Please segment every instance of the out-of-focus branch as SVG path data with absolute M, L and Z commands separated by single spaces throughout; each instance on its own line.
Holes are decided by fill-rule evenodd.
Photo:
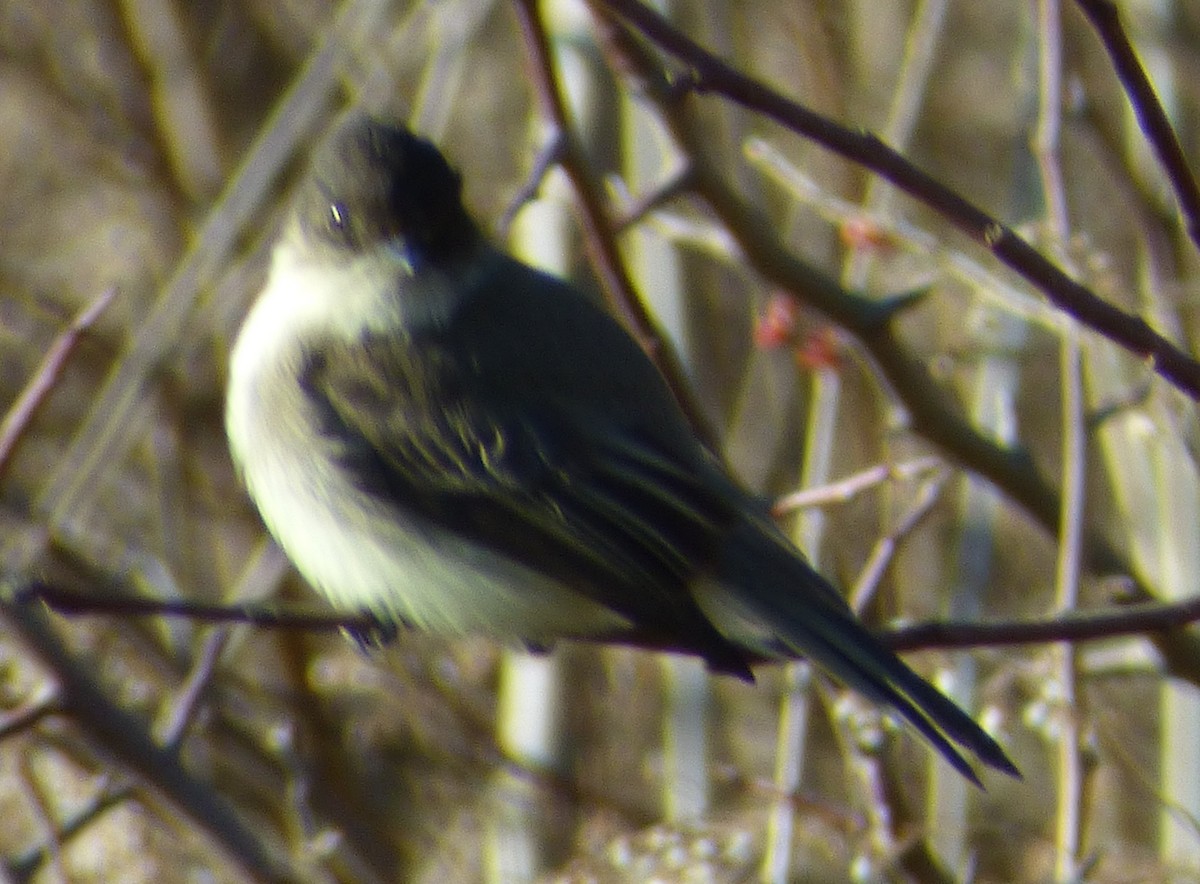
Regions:
M 1121 23 L 1118 7 L 1109 0 L 1075 0 L 1102 41 L 1143 132 L 1154 150 L 1173 189 L 1184 217 L 1189 237 L 1200 247 L 1200 187 L 1188 163 L 1186 155 L 1154 89 Z
M 163 801 L 210 837 L 248 881 L 277 882 L 298 880 L 297 872 L 261 838 L 244 825 L 218 796 L 212 785 L 196 779 L 184 768 L 178 753 L 160 747 L 151 737 L 144 722 L 112 702 L 81 661 L 71 655 L 54 634 L 43 613 L 31 605 L 6 605 L 3 612 L 6 629 L 19 636 L 26 647 L 48 667 L 55 680 L 60 709 L 104 752 L 112 756 L 140 781 L 148 799 Z
M 165 600 L 133 596 L 123 593 L 83 593 L 35 580 L 13 589 L 0 603 L 19 606 L 42 603 L 58 613 L 70 616 L 85 615 L 100 615 L 120 617 L 154 616 L 159 617 L 181 617 L 196 622 L 251 625 L 263 628 L 289 628 L 313 632 L 349 631 L 356 634 L 364 634 L 379 627 L 378 621 L 366 615 L 348 615 L 325 611 L 312 611 L 295 606 L 284 607 L 274 603 L 249 603 L 241 605 L 209 603 L 188 599 Z
M 895 650 L 902 651 L 1066 642 L 1072 643 L 1144 635 L 1149 637 L 1200 621 L 1200 596 L 1175 603 L 1139 603 L 1086 612 L 1074 612 L 1040 620 L 997 621 L 992 623 L 933 621 L 877 631 L 878 637 Z M 92 593 L 81 593 L 45 584 L 32 584 L 1 604 L 0 610 L 17 611 L 40 603 L 67 616 L 178 617 L 212 623 L 240 623 L 265 628 L 368 633 L 379 625 L 370 618 L 312 611 L 273 604 L 222 605 L 178 600 L 168 601 L 135 597 L 114 598 Z M 643 642 L 637 636 L 597 637 L 599 642 L 615 642 L 645 649 L 671 651 L 670 647 Z M 56 693 L 54 711 L 60 711 L 64 700 Z
M 733 237 L 754 269 L 770 282 L 830 316 L 861 341 L 908 410 L 913 430 L 949 453 L 963 465 L 994 483 L 1028 512 L 1053 536 L 1059 530 L 1061 501 L 1057 490 L 1045 479 L 1024 451 L 1001 446 L 972 428 L 946 391 L 933 381 L 923 360 L 918 359 L 896 335 L 891 319 L 910 299 L 876 302 L 844 290 L 835 280 L 793 255 L 779 239 L 772 221 L 734 192 L 718 165 L 709 160 L 704 135 L 682 94 L 646 47 L 607 9 L 635 8 L 642 19 L 654 15 L 630 0 L 592 0 L 603 42 L 615 68 L 635 82 L 642 95 L 657 106 L 665 124 L 691 163 L 690 189 L 707 203 Z M 1129 602 L 1147 602 L 1157 598 L 1122 553 L 1118 552 L 1099 531 L 1087 531 L 1084 538 L 1085 561 L 1094 573 L 1129 575 L 1133 582 Z M 1200 685 L 1200 637 L 1178 628 L 1154 637 L 1172 674 Z M 662 31 L 673 44 L 696 45 L 655 15 L 655 35 Z M 713 59 L 729 76 L 773 95 L 769 90 Z M 696 46 L 700 60 L 712 57 Z
M 135 792 L 133 787 L 126 784 L 117 788 L 107 787 L 103 788 L 65 821 L 59 824 L 54 839 L 60 844 L 64 845 L 81 833 L 102 814 L 132 798 Z M 51 843 L 44 843 L 33 847 L 16 856 L 5 859 L 3 869 L 7 877 L 3 879 L 5 884 L 25 884 L 32 881 L 46 863 L 50 861 L 55 845 Z
M 838 154 L 869 169 L 944 216 L 959 229 L 990 250 L 1003 263 L 1027 280 L 1061 309 L 1114 342 L 1149 361 L 1154 370 L 1194 398 L 1200 399 L 1200 364 L 1156 331 L 1143 319 L 1102 300 L 1087 287 L 1075 281 L 1008 227 L 905 159 L 868 132 L 852 130 L 828 120 L 735 69 L 703 48 L 637 0 L 590 0 L 637 29 L 658 46 L 690 66 L 690 79 L 681 85 L 694 92 L 717 94 L 766 116 Z M 682 89 L 677 82 L 673 91 L 677 98 Z
M 884 642 L 897 651 L 1033 644 L 1057 642 L 1079 642 L 1137 635 L 1148 635 L 1174 629 L 1200 620 L 1200 598 L 1191 598 L 1181 602 L 1169 604 L 1157 603 L 1115 608 L 1101 611 L 1072 613 L 1037 621 L 1010 621 L 989 623 L 928 622 L 879 632 Z
M 116 288 L 110 288 L 102 293 L 79 312 L 68 327 L 58 335 L 31 379 L 0 424 L 0 473 L 6 467 L 17 444 L 37 409 L 53 389 L 64 365 L 84 332 L 91 327 L 112 301 L 116 294 Z
M 1064 317 L 1059 331 L 1062 419 L 1062 461 L 1061 482 L 1063 501 L 1058 542 L 1055 588 L 1056 612 L 1071 612 L 1077 610 L 1080 579 L 1080 544 L 1084 520 L 1087 433 L 1085 425 L 1082 361 L 1079 330 L 1074 322 Z M 1053 649 L 1055 675 L 1051 694 L 1058 699 L 1056 745 L 1057 772 L 1054 879 L 1079 880 L 1086 805 L 1084 798 L 1087 770 L 1082 749 L 1082 732 L 1088 717 L 1086 698 L 1081 689 L 1077 649 L 1071 645 Z M 1060 147 L 1063 66 L 1061 17 L 1058 0 L 1040 0 L 1035 4 L 1037 25 L 1038 115 L 1031 146 L 1040 171 L 1045 222 L 1066 269 L 1076 272 L 1062 245 L 1070 241 L 1071 231 L 1069 206 L 1061 168 Z
M 677 356 L 638 297 L 620 256 L 602 190 L 591 169 L 586 153 L 570 125 L 554 63 L 551 56 L 546 29 L 535 0 L 516 0 L 513 4 L 524 42 L 531 79 L 543 116 L 552 128 L 552 137 L 558 141 L 557 152 L 559 163 L 570 181 L 578 201 L 585 242 L 607 297 L 641 345 L 659 367 L 693 427 L 713 451 L 717 450 L 716 435 L 694 399 Z
M 927 456 L 897 464 L 882 464 L 868 468 L 848 477 L 820 486 L 809 487 L 799 491 L 791 492 L 780 498 L 773 505 L 772 512 L 778 518 L 805 507 L 845 503 L 868 489 L 876 487 L 890 481 L 904 481 L 918 479 L 943 470 L 945 465 L 938 457 Z

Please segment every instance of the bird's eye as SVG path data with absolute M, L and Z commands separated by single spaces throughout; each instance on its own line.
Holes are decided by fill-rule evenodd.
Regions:
M 349 215 L 344 205 L 338 202 L 334 202 L 329 205 L 328 212 L 328 221 L 330 229 L 335 232 L 343 233 L 349 228 Z

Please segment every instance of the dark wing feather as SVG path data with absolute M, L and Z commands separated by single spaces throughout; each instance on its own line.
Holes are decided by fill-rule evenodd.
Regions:
M 975 778 L 953 742 L 971 749 L 986 763 L 1011 773 L 1015 770 L 998 745 L 968 717 L 875 640 L 851 613 L 841 596 L 808 565 L 693 437 L 652 365 L 616 323 L 564 285 L 502 257 L 503 289 L 475 292 L 445 330 L 406 337 L 379 337 L 331 347 L 312 360 L 305 381 L 330 435 L 343 441 L 343 467 L 369 492 L 551 576 L 622 614 L 634 625 L 636 641 L 698 654 L 714 669 L 750 678 L 749 658 L 784 651 L 806 654 L 867 694 L 893 705 L 962 773 Z M 746 646 L 717 632 L 693 595 L 700 575 L 714 576 L 732 590 L 717 606 L 769 628 L 768 644 L 735 631 Z
M 451 360 L 445 341 L 432 334 L 422 338 L 377 336 L 352 344 L 332 344 L 311 358 L 305 372 L 305 388 L 322 417 L 325 432 L 339 441 L 342 465 L 363 490 L 555 578 L 616 611 L 634 624 L 639 639 L 701 654 L 717 669 L 750 677 L 744 654 L 720 635 L 697 606 L 687 586 L 698 572 L 710 566 L 736 513 L 728 500 L 685 466 L 651 434 L 610 418 L 612 433 L 589 432 L 587 410 L 535 396 L 516 404 L 462 369 L 461 351 Z

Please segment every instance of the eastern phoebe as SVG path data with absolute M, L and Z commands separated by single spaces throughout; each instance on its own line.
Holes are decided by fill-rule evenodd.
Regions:
M 274 253 L 268 281 L 244 324 L 232 354 L 226 420 L 233 457 L 269 529 L 305 578 L 339 610 L 369 613 L 385 625 L 400 624 L 447 633 L 481 633 L 542 647 L 561 637 L 621 641 L 697 654 L 714 670 L 750 679 L 752 662 L 805 656 L 872 699 L 891 705 L 969 779 L 978 782 L 960 747 L 996 769 L 1019 775 L 1000 747 L 975 722 L 871 636 L 834 588 L 811 568 L 755 499 L 696 438 L 656 368 L 622 326 L 576 288 L 513 260 L 489 243 L 461 205 L 460 178 L 433 145 L 394 125 L 355 115 L 318 152 Z

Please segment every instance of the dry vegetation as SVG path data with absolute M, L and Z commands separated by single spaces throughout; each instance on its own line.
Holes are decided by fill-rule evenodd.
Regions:
M 797 537 L 875 624 L 947 619 L 1002 623 L 973 650 L 948 649 L 961 633 L 941 634 L 909 658 L 981 715 L 1026 777 L 970 789 L 909 734 L 802 667 L 762 669 L 757 687 L 703 676 L 692 663 L 625 649 L 565 647 L 543 662 L 477 640 L 408 635 L 370 656 L 328 630 L 272 629 L 116 612 L 66 615 L 29 600 L 0 606 L 0 876 L 15 881 L 365 881 L 585 880 L 1184 881 L 1200 877 L 1199 648 L 1183 630 L 1141 637 L 1118 617 L 1088 629 L 1107 638 L 1070 645 L 1046 640 L 1000 645 L 1014 621 L 1193 597 L 1200 559 L 1194 348 L 1198 260 L 1177 193 L 1137 125 L 1106 50 L 1078 2 L 675 2 L 673 25 L 755 80 L 735 105 L 725 73 L 532 0 L 120 2 L 0 3 L 0 384 L 12 409 L 0 435 L 0 547 L 10 592 L 34 582 L 103 601 L 130 594 L 163 601 L 316 603 L 267 540 L 228 463 L 221 421 L 226 352 L 258 283 L 296 164 L 341 108 L 356 102 L 405 118 L 441 143 L 464 173 L 474 213 L 514 244 L 602 291 L 637 324 L 630 289 L 644 299 L 678 347 L 697 411 L 750 485 L 773 495 L 816 489 L 795 520 Z M 1200 3 L 1122 4 L 1138 50 L 1189 157 L 1200 151 Z M 1049 302 L 1080 293 L 1017 255 L 1002 228 L 951 224 L 926 184 L 902 192 L 869 172 L 891 162 L 862 132 L 874 133 L 921 169 L 1015 231 L 1091 294 L 1130 313 L 1108 317 L 1076 299 L 1072 319 Z M 794 131 L 800 121 L 762 112 L 770 88 L 848 128 L 832 132 L 855 155 L 840 158 Z M 573 138 L 559 142 L 552 85 L 572 95 Z M 868 307 L 905 292 L 918 296 L 891 315 Z M 538 64 L 536 46 L 547 31 L 557 67 Z M 1167 339 L 1147 346 L 1136 313 Z M 842 480 L 885 466 L 846 493 Z M 542 177 L 538 158 L 563 161 Z

